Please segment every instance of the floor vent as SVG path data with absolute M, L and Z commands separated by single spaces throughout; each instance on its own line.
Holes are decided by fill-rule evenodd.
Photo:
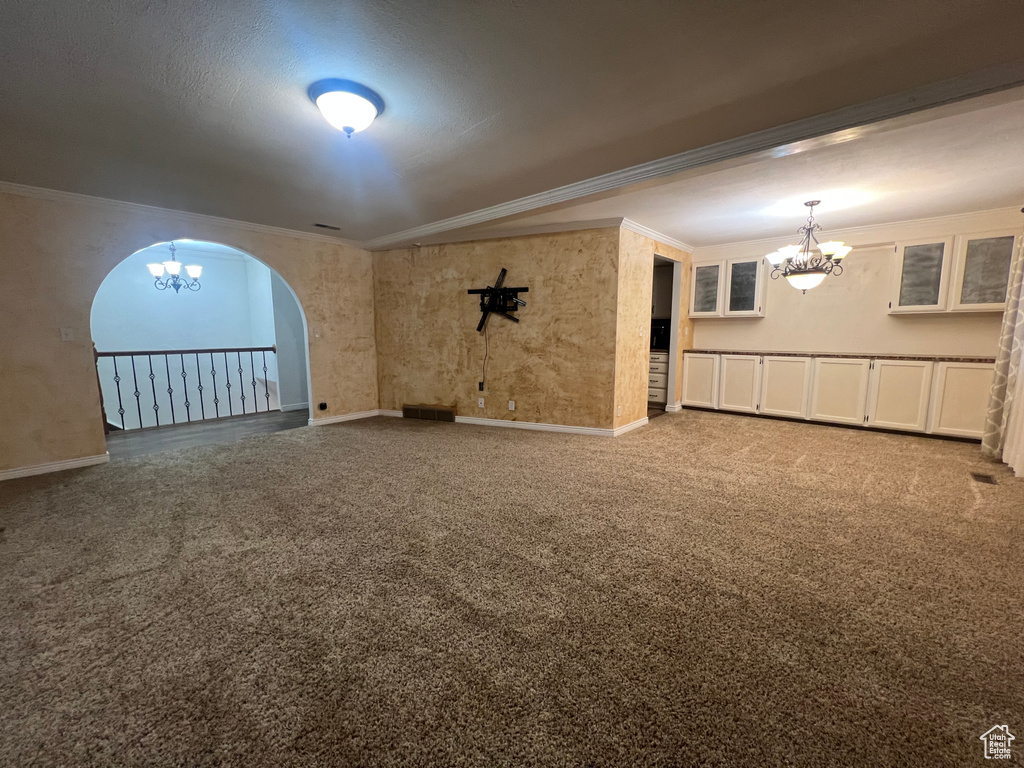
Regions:
M 433 406 L 420 405 L 416 406 L 404 405 L 402 411 L 404 418 L 448 422 L 455 422 L 455 407 Z
M 987 484 L 996 485 L 998 484 L 996 480 L 992 475 L 988 474 L 976 473 L 972 472 L 971 475 L 973 479 L 977 482 Z

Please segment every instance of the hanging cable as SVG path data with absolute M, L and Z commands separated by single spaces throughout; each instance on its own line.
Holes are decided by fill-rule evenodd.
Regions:
M 481 381 L 479 389 L 483 392 L 486 378 L 486 367 L 488 358 L 489 350 L 487 329 L 487 325 L 485 324 L 483 329 L 483 333 L 485 342 L 485 352 L 483 360 Z

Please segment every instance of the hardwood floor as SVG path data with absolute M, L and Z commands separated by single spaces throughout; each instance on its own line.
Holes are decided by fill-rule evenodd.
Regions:
M 152 453 L 213 444 L 228 443 L 247 437 L 302 427 L 308 425 L 309 411 L 304 409 L 294 411 L 265 413 L 143 430 L 132 430 L 107 434 L 107 448 L 112 461 L 140 456 Z

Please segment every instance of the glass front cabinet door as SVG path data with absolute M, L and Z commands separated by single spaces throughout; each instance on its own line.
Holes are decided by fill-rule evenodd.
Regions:
M 764 276 L 763 257 L 713 261 L 695 264 L 691 271 L 690 317 L 763 317 L 764 297 Z
M 897 244 L 892 297 L 890 305 L 890 313 L 931 312 L 975 312 L 1004 311 L 1011 263 L 1017 235 L 1009 230 L 962 235 L 923 242 Z
M 955 269 L 949 308 L 954 311 L 1001 311 L 1005 309 L 1011 261 L 1015 244 L 1015 234 L 1011 232 L 990 232 L 978 234 L 957 236 L 954 244 L 955 258 Z

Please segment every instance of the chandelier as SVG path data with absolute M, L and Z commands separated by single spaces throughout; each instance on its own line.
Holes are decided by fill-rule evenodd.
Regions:
M 816 235 L 822 227 L 814 221 L 813 208 L 821 203 L 820 199 L 803 203 L 810 209 L 806 223 L 796 231 L 802 236 L 802 242 L 798 245 L 787 245 L 766 256 L 773 267 L 771 274 L 772 280 L 784 276 L 792 286 L 804 292 L 819 285 L 827 275 L 841 275 L 843 270 L 841 262 L 852 249 L 841 241 L 831 241 L 819 243 Z
M 188 265 L 184 267 L 189 279 L 184 279 L 180 274 L 183 265 L 175 259 L 176 248 L 173 240 L 170 244 L 171 259 L 160 263 L 151 263 L 146 265 L 155 279 L 154 284 L 158 290 L 165 290 L 170 287 L 177 293 L 183 288 L 193 291 L 198 291 L 201 287 L 199 280 L 202 271 L 202 267 L 198 265 Z M 165 270 L 168 275 L 164 277 Z

